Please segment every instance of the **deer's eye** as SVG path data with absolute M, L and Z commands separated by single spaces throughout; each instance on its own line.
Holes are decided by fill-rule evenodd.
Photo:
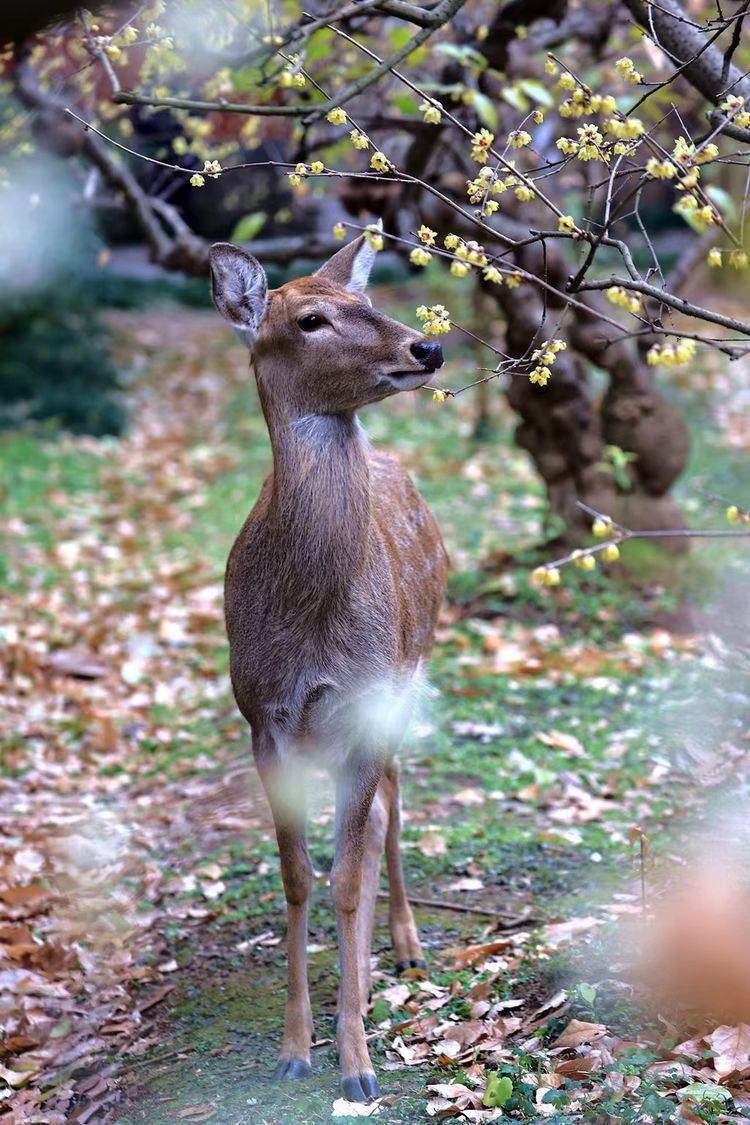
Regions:
M 311 332 L 316 330 L 321 327 L 326 323 L 325 319 L 317 314 L 309 314 L 299 319 L 298 323 L 300 328 L 305 332 Z

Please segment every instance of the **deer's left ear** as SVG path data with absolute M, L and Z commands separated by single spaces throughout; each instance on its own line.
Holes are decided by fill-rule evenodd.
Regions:
M 371 270 L 377 254 L 364 234 L 335 253 L 316 273 L 317 276 L 323 277 L 335 284 L 354 292 L 363 292 L 367 286 Z M 376 225 L 378 230 L 382 230 L 382 221 L 378 219 Z

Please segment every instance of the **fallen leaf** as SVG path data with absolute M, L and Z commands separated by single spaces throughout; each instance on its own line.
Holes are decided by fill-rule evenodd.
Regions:
M 417 848 L 423 855 L 432 857 L 447 854 L 447 844 L 445 838 L 437 832 L 430 831 L 421 837 L 417 844 Z
M 735 1026 L 727 1025 L 718 1026 L 711 1034 L 704 1037 L 709 1046 L 714 1053 L 713 1065 L 719 1077 L 726 1077 L 734 1072 L 741 1071 L 750 1066 L 750 1025 L 742 1023 Z
M 355 1102 L 350 1102 L 343 1098 L 339 1098 L 333 1102 L 332 1113 L 332 1117 L 371 1117 L 379 1115 L 380 1111 L 380 1105 L 378 1101 L 366 1104 Z
M 550 747 L 561 750 L 575 757 L 582 757 L 584 754 L 584 748 L 580 740 L 575 735 L 554 729 L 547 733 L 538 733 L 536 737 L 544 744 Z
M 576 1048 L 584 1044 L 590 1044 L 608 1033 L 605 1025 L 572 1019 L 560 1035 L 552 1042 L 551 1047 L 568 1048 Z

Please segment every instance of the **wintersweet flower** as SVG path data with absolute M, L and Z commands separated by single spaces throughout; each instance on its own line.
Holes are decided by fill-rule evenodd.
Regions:
M 428 335 L 437 335 L 446 333 L 450 331 L 450 315 L 446 307 L 440 304 L 429 307 L 424 305 L 417 307 L 416 316 L 422 323 L 422 331 Z
M 536 568 L 532 573 L 532 582 L 536 585 L 544 587 L 554 587 L 559 585 L 561 580 L 560 573 L 557 568 L 548 566 L 541 566 Z
M 364 235 L 372 249 L 380 252 L 383 248 L 384 242 L 382 234 L 379 227 L 374 224 L 370 224 L 365 228 Z
M 422 243 L 426 246 L 434 246 L 437 235 L 435 231 L 423 224 L 417 231 L 417 236 Z
M 503 284 L 503 276 L 500 270 L 496 266 L 490 265 L 483 270 L 483 278 L 487 281 L 496 284 Z
M 391 163 L 382 151 L 377 150 L 371 155 L 370 162 L 371 167 L 376 171 L 380 173 L 384 173 L 392 169 L 393 165 Z
M 472 139 L 471 156 L 477 163 L 486 164 L 488 157 L 488 153 L 494 142 L 495 138 L 494 134 L 484 127 L 474 134 Z
M 410 262 L 414 265 L 420 267 L 424 267 L 431 261 L 432 255 L 425 249 L 421 247 L 415 247 L 410 254 Z
M 327 113 L 326 118 L 328 122 L 334 125 L 344 125 L 347 120 L 347 115 L 344 109 L 340 107 L 334 107 Z
M 439 124 L 442 118 L 441 109 L 437 104 L 430 103 L 425 100 L 418 107 L 419 111 L 423 113 L 423 119 L 425 123 L 432 124 Z

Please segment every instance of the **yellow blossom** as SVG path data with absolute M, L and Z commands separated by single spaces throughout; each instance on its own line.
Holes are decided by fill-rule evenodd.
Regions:
M 435 389 L 432 396 L 434 403 L 440 404 L 444 402 L 447 396 L 445 391 L 441 389 Z
M 442 116 L 440 107 L 425 100 L 418 107 L 419 111 L 423 113 L 423 119 L 425 123 L 432 124 L 439 124 L 441 120 Z
M 383 249 L 384 242 L 382 234 L 379 227 L 374 224 L 370 224 L 365 228 L 364 235 L 372 249 L 378 251 Z
M 530 382 L 534 384 L 537 384 L 542 387 L 545 387 L 551 376 L 551 371 L 549 367 L 539 365 L 532 369 L 529 376 Z
M 556 76 L 558 72 L 558 67 L 554 60 L 548 56 L 544 64 L 544 69 L 547 74 L 552 76 Z
M 493 133 L 485 128 L 483 128 L 474 134 L 472 139 L 471 156 L 477 163 L 484 164 L 487 162 L 489 150 L 492 146 L 495 138 Z
M 730 505 L 726 510 L 726 517 L 729 522 L 733 524 L 740 523 L 741 515 L 739 508 L 735 505 Z
M 558 80 L 558 86 L 564 90 L 574 90 L 577 84 L 573 76 L 566 72 L 563 72 Z
M 221 165 L 218 160 L 205 160 L 204 164 L 203 173 L 215 179 L 219 177 L 222 171 Z
M 458 246 L 460 241 L 459 236 L 452 233 L 450 233 L 444 237 L 444 245 L 447 250 L 454 251 Z
M 560 573 L 557 568 L 548 566 L 541 566 L 536 568 L 532 573 L 532 582 L 536 585 L 541 586 L 554 587 L 559 585 L 561 580 Z
M 352 144 L 355 149 L 364 150 L 369 147 L 369 142 L 367 137 L 363 133 L 356 129 L 350 131 L 349 136 Z
M 467 263 L 455 260 L 451 262 L 450 270 L 451 274 L 457 277 L 465 277 L 470 271 L 470 267 Z
M 646 164 L 646 171 L 655 178 L 664 179 L 672 179 L 677 173 L 677 167 L 669 160 L 660 160 L 655 157 L 651 157 Z
M 532 139 L 531 135 L 527 131 L 521 130 L 513 130 L 508 137 L 508 142 L 512 148 L 520 149 L 530 144 Z
M 722 254 L 720 249 L 713 247 L 715 248 L 710 249 L 707 256 L 707 264 L 711 267 L 716 268 L 722 266 Z
M 205 180 L 204 176 L 198 173 L 194 173 L 190 178 L 190 182 L 191 186 L 199 188 L 205 186 Z
M 592 527 L 592 532 L 595 537 L 603 538 L 611 533 L 612 529 L 612 524 L 610 519 L 606 517 L 597 517 L 594 521 Z
M 430 262 L 432 255 L 425 249 L 421 247 L 415 247 L 410 254 L 410 260 L 413 265 L 421 267 L 425 266 Z
M 558 230 L 562 233 L 572 233 L 576 228 L 575 222 L 572 216 L 568 215 L 561 215 L 558 220 Z
M 618 547 L 615 543 L 609 543 L 601 551 L 601 556 L 604 561 L 610 563 L 617 561 L 621 555 Z
M 544 115 L 543 111 L 539 109 L 535 109 L 532 114 L 532 118 L 535 124 L 539 125 L 543 123 L 544 119 Z
M 483 270 L 483 278 L 487 281 L 496 284 L 502 284 L 503 280 L 503 276 L 500 270 L 496 266 L 490 265 Z
M 371 155 L 370 162 L 371 167 L 376 171 L 382 173 L 389 171 L 393 166 L 383 152 L 378 150 Z
M 638 84 L 642 82 L 642 76 L 635 68 L 633 61 L 628 57 L 622 57 L 616 61 L 615 68 L 622 77 L 627 81 L 634 84 Z
M 321 174 L 324 170 L 324 166 L 323 162 L 319 161 L 315 161 L 311 163 L 310 168 L 310 173 L 317 175 Z
M 435 231 L 423 224 L 417 231 L 417 236 L 424 246 L 434 246 L 437 235 Z M 447 238 L 446 240 L 446 247 L 447 245 Z
M 429 307 L 424 305 L 417 307 L 416 316 L 422 323 L 422 331 L 428 335 L 437 335 L 446 333 L 450 331 L 450 315 L 446 307 L 440 304 Z
M 334 225 L 332 232 L 335 239 L 342 240 L 346 237 L 346 228 L 343 222 L 339 222 Z
M 326 115 L 328 122 L 334 125 L 344 125 L 347 120 L 347 115 L 344 109 L 340 107 L 334 107 Z
M 736 269 L 745 269 L 748 265 L 748 256 L 746 252 L 742 250 L 732 250 L 729 255 L 729 266 Z

